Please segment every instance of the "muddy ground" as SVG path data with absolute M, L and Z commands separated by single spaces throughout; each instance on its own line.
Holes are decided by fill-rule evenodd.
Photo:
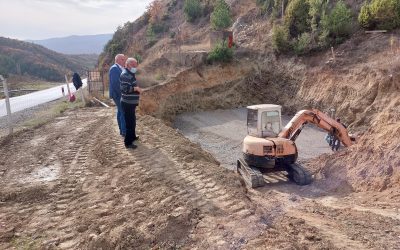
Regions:
M 0 249 L 38 248 L 43 249 L 164 249 L 182 248 L 209 249 L 398 249 L 400 245 L 400 233 L 399 202 L 384 199 L 380 193 L 352 193 L 348 190 L 336 194 L 323 189 L 323 180 L 306 187 L 300 187 L 288 182 L 284 176 L 279 174 L 270 177 L 276 181 L 260 189 L 250 190 L 245 188 L 237 174 L 224 168 L 210 155 L 173 129 L 152 117 L 144 116 L 139 119 L 138 132 L 140 139 L 137 150 L 126 150 L 117 131 L 113 110 L 94 107 L 67 112 L 54 121 L 34 130 L 30 130 L 2 140 L 0 147 Z

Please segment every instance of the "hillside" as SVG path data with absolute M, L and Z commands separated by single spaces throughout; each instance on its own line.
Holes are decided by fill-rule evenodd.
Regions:
M 321 0 L 162 0 L 153 3 L 142 17 L 121 27 L 106 46 L 99 60 L 99 66 L 107 70 L 117 52 L 137 57 L 140 62 L 137 75 L 138 85 L 145 88 L 141 93 L 137 119 L 137 149 L 127 149 L 119 132 L 115 107 L 92 106 L 78 109 L 70 107 L 48 123 L 0 139 L 0 249 L 306 249 L 399 249 L 400 243 L 400 56 L 400 0 L 371 0 L 368 6 L 361 0 L 333 1 Z M 355 144 L 333 152 L 325 140 L 326 131 L 307 123 L 296 141 L 297 161 L 313 175 L 309 185 L 296 185 L 290 177 L 290 171 L 274 171 L 263 175 L 264 187 L 249 188 L 237 170 L 237 159 L 242 156 L 243 137 L 248 134 L 246 104 L 279 103 L 283 108 L 282 122 L 286 123 L 298 110 L 316 108 L 328 113 L 332 108 L 358 139 Z M 233 32 L 233 48 L 214 43 L 218 36 L 229 34 L 215 31 L 220 25 Z M 260 150 L 264 151 L 265 140 L 259 137 Z M 368 33 L 366 29 L 386 29 Z M 273 143 L 276 151 L 280 145 Z
M 84 72 L 91 63 L 88 62 L 76 57 L 72 58 L 68 56 L 47 49 L 42 46 L 17 40 L 0 37 L 0 74 L 8 76 L 15 75 L 20 75 L 42 79 L 48 81 L 63 81 L 65 73 L 73 72 Z
M 220 65 L 192 64 L 194 58 L 201 50 L 210 51 L 210 35 L 212 31 L 210 20 L 213 5 L 212 1 L 201 1 L 204 8 L 203 14 L 193 23 L 186 21 L 183 9 L 184 1 L 158 1 L 158 8 L 163 15 L 157 25 L 164 27 L 157 33 L 149 32 L 152 28 L 150 11 L 134 22 L 125 24 L 107 45 L 99 60 L 103 67 L 109 66 L 115 53 L 125 53 L 129 55 L 139 55 L 143 60 L 141 67 L 141 79 L 144 86 L 150 81 L 153 87 L 143 95 L 141 109 L 143 113 L 151 114 L 170 120 L 177 114 L 187 111 L 235 107 L 258 103 L 277 103 L 283 105 L 285 112 L 291 114 L 303 108 L 336 109 L 338 115 L 350 126 L 350 130 L 358 132 L 362 136 L 359 144 L 345 151 L 341 155 L 323 156 L 312 165 L 318 170 L 323 178 L 328 178 L 332 188 L 342 185 L 347 185 L 356 190 L 382 190 L 399 185 L 400 161 L 398 137 L 394 136 L 400 129 L 399 119 L 400 113 L 398 108 L 400 101 L 398 71 L 400 64 L 394 46 L 399 46 L 400 37 L 398 31 L 374 34 L 365 34 L 363 29 L 358 26 L 357 16 L 364 1 L 345 1 L 345 5 L 350 11 L 347 30 L 345 35 L 339 39 L 333 35 L 328 41 L 334 45 L 334 59 L 330 49 L 322 47 L 313 47 L 303 55 L 297 55 L 292 52 L 285 54 L 276 52 L 273 39 L 273 24 L 280 25 L 283 21 L 264 13 L 257 1 L 226 1 L 230 6 L 233 23 L 230 29 L 234 32 L 235 56 L 233 63 Z M 333 13 L 336 0 L 327 5 L 327 13 Z M 293 39 L 292 43 L 296 45 L 297 40 Z
M 36 44 L 41 45 L 49 49 L 60 53 L 67 54 L 74 54 L 72 55 L 81 54 L 100 54 L 103 50 L 106 43 L 112 38 L 112 34 L 100 34 L 98 35 L 93 35 L 77 36 L 77 35 L 65 37 L 57 38 L 53 38 L 41 40 L 28 40 L 28 41 Z

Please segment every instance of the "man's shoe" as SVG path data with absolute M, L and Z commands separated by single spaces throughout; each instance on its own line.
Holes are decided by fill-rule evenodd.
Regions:
M 138 147 L 136 145 L 132 144 L 130 145 L 126 145 L 124 146 L 128 149 L 135 149 Z

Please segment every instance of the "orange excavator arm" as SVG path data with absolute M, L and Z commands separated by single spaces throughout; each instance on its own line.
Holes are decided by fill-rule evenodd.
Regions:
M 321 128 L 334 135 L 347 147 L 352 145 L 352 138 L 348 134 L 347 129 L 339 122 L 331 118 L 317 109 L 311 110 L 303 110 L 298 112 L 292 119 L 284 128 L 277 137 L 289 139 L 295 141 L 301 132 L 304 125 L 308 123 L 312 123 Z

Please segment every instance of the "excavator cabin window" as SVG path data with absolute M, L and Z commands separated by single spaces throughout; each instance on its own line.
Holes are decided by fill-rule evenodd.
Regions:
M 257 136 L 257 126 L 258 114 L 258 110 L 248 109 L 247 112 L 247 129 L 248 135 L 255 136 Z
M 265 137 L 277 137 L 281 130 L 281 119 L 280 115 L 278 111 L 266 111 L 261 114 L 262 119 L 261 127 L 262 129 L 262 136 Z

